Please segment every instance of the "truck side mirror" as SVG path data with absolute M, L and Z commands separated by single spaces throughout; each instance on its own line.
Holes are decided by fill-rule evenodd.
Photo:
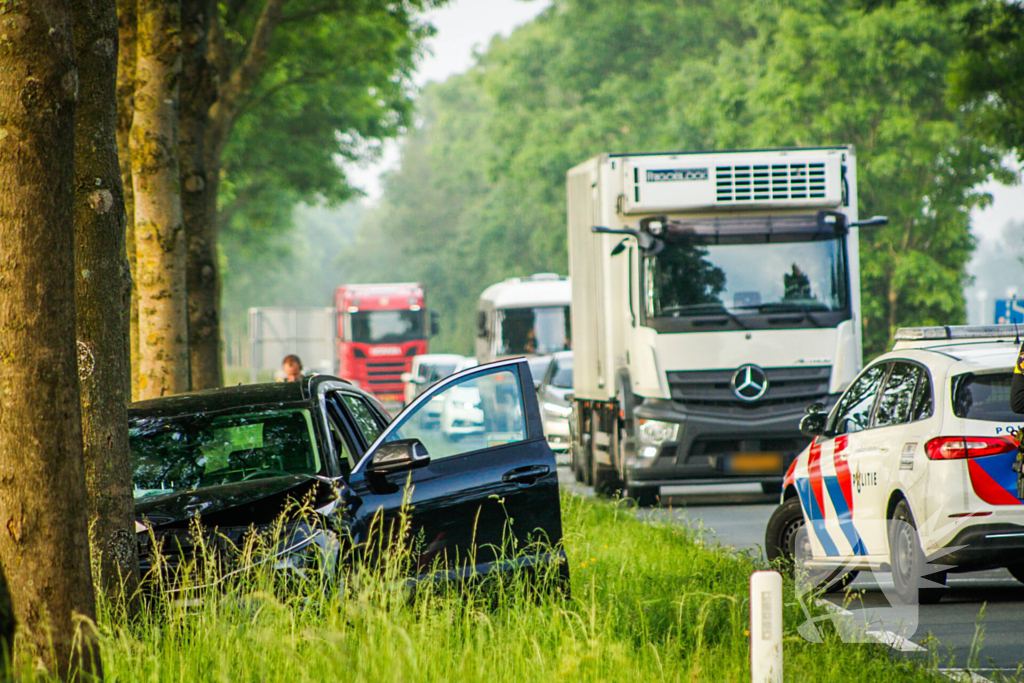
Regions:
M 439 333 L 440 329 L 439 320 L 439 313 L 434 310 L 429 311 L 430 317 L 430 335 L 435 336 Z
M 487 338 L 487 313 L 484 311 L 479 311 L 477 321 L 477 338 Z

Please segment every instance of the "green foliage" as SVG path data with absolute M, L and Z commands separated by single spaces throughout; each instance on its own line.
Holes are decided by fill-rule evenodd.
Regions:
M 422 100 L 423 125 L 409 134 L 400 171 L 388 179 L 383 206 L 366 220 L 351 258 L 354 268 L 379 280 L 420 279 L 429 284 L 432 300 L 445 316 L 443 344 L 452 351 L 470 352 L 474 300 L 486 285 L 503 278 L 544 270 L 566 272 L 565 173 L 570 167 L 597 153 L 853 144 L 858 154 L 860 215 L 888 214 L 890 226 L 862 234 L 862 291 L 866 350 L 871 355 L 884 349 L 896 325 L 964 322 L 965 264 L 973 247 L 967 212 L 988 199 L 972 189 L 992 174 L 1006 180 L 997 155 L 972 136 L 965 115 L 947 107 L 946 73 L 961 44 L 947 11 L 908 0 L 864 10 L 862 3 L 801 0 L 769 3 L 711 2 L 557 0 L 552 8 L 507 39 L 495 39 L 474 70 L 428 89 Z
M 362 572 L 339 586 L 310 578 L 283 592 L 266 564 L 233 584 L 199 593 L 191 604 L 159 598 L 137 623 L 129 626 L 107 611 L 100 623 L 105 678 L 109 681 L 251 681 L 301 683 L 308 681 L 456 681 L 476 683 L 627 680 L 681 682 L 749 681 L 748 573 L 763 568 L 761 562 L 707 542 L 683 525 L 637 521 L 635 509 L 564 495 L 562 510 L 572 577 L 572 598 L 527 592 L 520 581 L 460 591 L 424 591 L 410 604 L 394 574 Z M 905 659 L 891 658 L 886 647 L 844 644 L 826 627 L 822 644 L 807 643 L 795 631 L 805 617 L 792 599 L 792 585 L 786 582 L 784 625 L 787 680 L 864 682 L 886 680 L 917 682 L 942 680 L 934 669 Z M 210 577 L 211 565 L 205 562 L 194 575 L 197 583 Z M 39 680 L 28 671 L 23 680 Z

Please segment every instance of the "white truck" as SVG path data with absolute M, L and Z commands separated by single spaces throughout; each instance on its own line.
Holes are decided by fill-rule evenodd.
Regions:
M 760 482 L 765 492 L 779 492 L 786 469 L 808 441 L 797 427 L 807 405 L 834 400 L 862 368 L 858 227 L 885 222 L 882 216 L 858 223 L 855 155 L 852 147 L 598 156 L 569 170 L 567 179 L 569 246 L 575 364 L 571 460 L 576 477 L 607 494 L 620 488 L 644 506 L 655 503 L 661 486 L 688 483 Z
M 571 348 L 570 309 L 572 290 L 570 279 L 553 273 L 539 273 L 528 277 L 511 278 L 490 286 L 482 293 L 478 303 L 478 324 L 476 348 L 476 359 L 482 364 L 510 357 L 546 355 Z

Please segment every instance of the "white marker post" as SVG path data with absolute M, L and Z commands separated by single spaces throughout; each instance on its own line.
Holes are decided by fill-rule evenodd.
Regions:
M 750 575 L 750 650 L 752 683 L 783 683 L 782 609 L 782 577 L 777 571 L 757 571 Z

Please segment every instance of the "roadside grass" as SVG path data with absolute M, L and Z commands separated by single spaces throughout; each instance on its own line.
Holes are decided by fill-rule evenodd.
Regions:
M 210 591 L 199 604 L 187 607 L 159 599 L 151 614 L 130 627 L 108 614 L 101 620 L 100 635 L 106 680 L 140 682 L 247 681 L 300 683 L 306 681 L 410 682 L 457 681 L 461 683 L 621 681 L 748 681 L 748 576 L 764 566 L 759 560 L 704 543 L 696 533 L 680 525 L 638 522 L 635 509 L 565 493 L 562 500 L 565 541 L 572 573 L 572 598 L 566 599 L 556 592 L 530 593 L 514 583 L 460 591 L 422 591 L 411 604 L 392 576 L 363 578 L 339 590 L 326 590 L 312 581 L 287 594 L 275 589 L 268 571 L 228 590 Z M 938 673 L 921 665 L 892 658 L 881 645 L 844 645 L 828 626 L 823 644 L 806 643 L 795 632 L 803 614 L 796 605 L 785 608 L 785 680 L 790 681 L 938 681 Z

